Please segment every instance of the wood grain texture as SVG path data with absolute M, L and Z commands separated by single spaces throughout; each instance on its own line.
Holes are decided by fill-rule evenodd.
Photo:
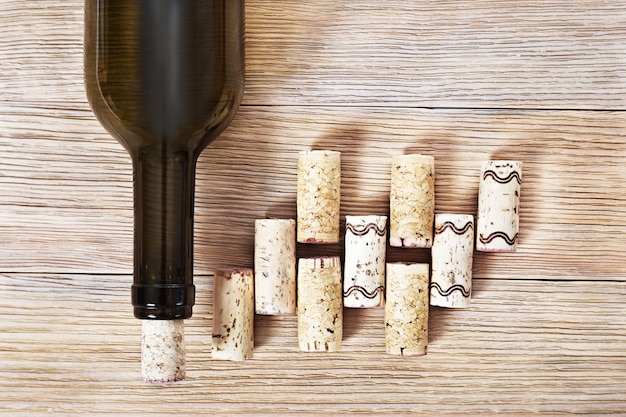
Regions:
M 226 415 L 304 414 L 317 415 L 365 414 L 394 415 L 419 412 L 429 415 L 449 415 L 494 413 L 527 415 L 531 413 L 613 415 L 625 410 L 626 362 L 626 335 L 622 326 L 626 318 L 626 286 L 622 281 L 609 283 L 493 280 L 476 280 L 472 307 L 465 310 L 431 309 L 429 354 L 420 358 L 401 358 L 385 355 L 383 310 L 346 310 L 343 351 L 330 354 L 301 353 L 298 349 L 296 316 L 257 317 L 255 328 L 256 344 L 254 359 L 238 363 L 211 360 L 212 279 L 197 276 L 200 297 L 193 318 L 186 321 L 188 380 L 172 385 L 147 385 L 141 382 L 139 359 L 140 323 L 129 316 L 127 287 L 132 277 L 108 275 L 80 275 L 4 274 L 0 276 L 0 293 L 15 301 L 12 305 L 0 304 L 0 314 L 12 320 L 1 320 L 0 411 L 12 416 L 53 414 L 110 415 L 142 415 L 181 412 L 187 415 L 221 414 Z
M 478 1 L 466 2 L 246 0 L 246 95 L 233 125 L 200 156 L 197 179 L 195 268 L 198 299 L 194 317 L 187 322 L 188 381 L 161 387 L 140 382 L 140 323 L 131 316 L 130 291 L 132 264 L 132 175 L 130 157 L 97 122 L 86 104 L 82 79 L 83 0 L 1 0 L 0 5 L 0 416 L 68 415 L 115 416 L 184 414 L 189 415 L 380 415 L 547 414 L 626 415 L 626 248 L 623 243 L 626 230 L 626 64 L 623 41 L 626 37 L 626 1 Z M 212 271 L 221 267 L 252 267 L 254 219 L 265 217 L 295 217 L 297 152 L 315 148 L 342 151 L 342 215 L 387 213 L 391 157 L 415 151 L 436 157 L 436 212 L 476 213 L 480 162 L 491 157 L 524 161 L 519 250 L 513 254 L 475 254 L 473 306 L 466 310 L 431 309 L 429 355 L 408 360 L 384 355 L 383 310 L 345 310 L 343 351 L 319 355 L 298 352 L 295 316 L 255 318 L 255 359 L 240 364 L 211 360 Z M 298 256 L 343 254 L 341 245 L 297 246 Z M 429 251 L 389 249 L 389 260 L 429 261 Z
M 626 109 L 626 64 L 623 51 L 623 40 L 626 36 L 626 2 L 583 0 L 575 2 L 563 0 L 547 2 L 539 0 L 521 2 L 481 0 L 462 5 L 454 1 L 423 2 L 396 0 L 375 3 L 370 0 L 346 1 L 248 0 L 246 6 L 247 85 L 245 99 L 246 104 L 297 104 L 367 105 L 484 108 L 498 107 L 580 109 Z M 0 4 L 0 94 L 8 101 L 74 101 L 83 97 L 82 68 L 82 0 L 61 1 L 57 0 L 3 0 Z
M 480 163 L 486 159 L 519 159 L 525 163 L 521 200 L 520 247 L 516 254 L 498 255 L 476 254 L 475 276 L 482 277 L 558 279 L 562 274 L 587 279 L 623 279 L 626 269 L 626 249 L 619 238 L 626 227 L 626 143 L 622 136 L 626 128 L 625 112 L 562 111 L 488 111 L 366 108 L 243 107 L 230 128 L 204 152 L 199 161 L 196 197 L 196 272 L 209 275 L 215 268 L 252 267 L 254 219 L 269 217 L 295 217 L 297 152 L 304 149 L 323 148 L 342 151 L 342 214 L 387 214 L 391 158 L 398 153 L 421 152 L 436 157 L 436 212 L 476 213 Z M 0 248 L 0 263 L 7 271 L 115 273 L 130 273 L 132 266 L 132 174 L 129 156 L 97 123 L 88 109 L 25 107 L 13 106 L 0 115 L 4 136 L 0 141 L 0 159 L 3 165 L 0 213 L 4 232 L 10 237 Z M 323 248 L 299 245 L 301 255 L 317 251 L 340 256 L 342 245 L 330 245 Z M 423 251 L 390 249 L 391 258 L 403 260 L 424 256 Z

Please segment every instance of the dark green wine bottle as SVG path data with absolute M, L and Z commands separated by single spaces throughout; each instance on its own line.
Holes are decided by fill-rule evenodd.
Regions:
M 88 100 L 98 120 L 127 150 L 132 158 L 134 173 L 134 215 L 135 219 L 133 304 L 135 317 L 153 319 L 183 319 L 191 316 L 195 295 L 193 280 L 193 216 L 196 161 L 201 151 L 227 127 L 240 105 L 244 87 L 244 0 L 85 0 L 84 76 Z

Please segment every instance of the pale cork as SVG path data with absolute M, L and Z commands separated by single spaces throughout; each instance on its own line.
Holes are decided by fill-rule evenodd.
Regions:
M 300 350 L 309 352 L 316 351 L 334 352 L 341 349 L 343 329 L 342 286 L 341 262 L 338 256 L 310 258 L 299 258 L 297 287 L 298 297 L 297 317 L 298 325 L 298 338 Z
M 471 301 L 472 273 L 474 242 L 474 216 L 470 214 L 435 214 L 435 229 L 433 246 L 431 250 L 432 254 L 430 296 L 430 304 L 434 306 L 457 308 L 469 307 Z
M 385 306 L 385 331 L 386 353 L 391 355 L 412 356 L 420 356 L 427 354 L 428 334 L 429 299 L 428 295 L 429 285 L 429 265 L 418 263 L 407 264 L 403 263 L 387 263 L 386 301 Z
M 256 219 L 255 224 L 254 262 L 255 290 L 255 314 L 266 315 L 296 314 L 296 242 L 295 219 Z
M 394 156 L 392 162 L 390 196 L 390 245 L 394 247 L 427 248 L 432 247 L 435 198 L 435 170 L 434 157 L 416 154 Z
M 231 270 L 218 270 L 215 274 L 213 313 L 213 338 L 212 355 L 213 359 L 241 361 L 253 357 L 254 339 L 254 284 L 252 269 L 244 268 Z
M 143 319 L 142 325 L 141 365 L 143 380 L 147 382 L 156 383 L 179 381 L 185 379 L 185 354 L 184 331 L 184 320 L 155 320 Z
M 339 242 L 340 222 L 340 193 L 341 173 L 340 152 L 324 150 L 315 150 L 299 152 L 297 175 L 297 241 L 301 243 L 335 243 Z
M 355 216 L 347 215 L 346 220 L 344 268 L 344 282 L 343 287 L 344 307 L 359 308 L 371 308 L 382 307 L 384 300 L 384 293 L 387 227 L 387 216 L 370 215 L 362 216 Z
M 513 252 L 517 249 L 519 232 L 519 214 L 520 192 L 522 180 L 522 162 L 516 161 L 495 160 L 482 163 L 479 187 L 478 206 L 478 213 L 476 223 L 476 250 L 484 252 Z

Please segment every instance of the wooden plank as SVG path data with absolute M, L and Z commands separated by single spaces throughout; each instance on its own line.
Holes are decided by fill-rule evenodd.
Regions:
M 624 108 L 624 91 L 622 39 L 626 33 L 626 3 L 587 1 L 576 2 L 552 1 L 507 2 L 490 0 L 474 1 L 466 5 L 453 1 L 424 2 L 390 1 L 374 3 L 366 0 L 349 2 L 321 1 L 311 2 L 293 1 L 277 3 L 267 0 L 247 3 L 250 18 L 248 22 L 249 102 L 285 104 L 322 103 L 402 106 L 455 107 L 598 108 Z
M 128 272 L 132 261 L 132 169 L 130 159 L 123 148 L 106 134 L 83 106 L 80 111 L 73 109 L 58 110 L 53 108 L 5 107 L 0 110 L 0 229 L 3 238 L 0 244 L 0 257 L 3 270 L 66 270 L 92 272 L 107 270 Z
M 524 161 L 524 182 L 522 186 L 520 248 L 514 255 L 476 254 L 475 275 L 484 278 L 558 278 L 562 275 L 581 279 L 622 280 L 626 271 L 626 249 L 620 240 L 626 228 L 626 143 L 623 139 L 626 114 L 621 112 L 525 111 L 481 111 L 367 108 L 243 107 L 232 126 L 203 153 L 199 161 L 196 200 L 196 273 L 207 274 L 219 267 L 252 266 L 253 226 L 255 218 L 295 216 L 296 163 L 298 150 L 324 148 L 342 151 L 342 214 L 387 213 L 391 156 L 416 151 L 436 157 L 436 212 L 475 212 L 480 161 L 490 158 L 517 159 Z M 130 160 L 123 149 L 100 127 L 86 107 L 54 108 L 12 106 L 0 108 L 0 230 L 4 237 L 0 247 L 0 263 L 5 271 L 113 273 L 130 273 L 132 266 L 132 176 Z M 427 252 L 395 249 L 389 251 L 391 260 L 427 259 Z M 340 244 L 321 247 L 299 246 L 300 254 L 342 253 Z
M 626 36 L 626 2 L 585 0 L 507 2 L 491 0 L 474 1 L 468 6 L 454 1 L 412 2 L 397 0 L 375 3 L 365 0 L 342 2 L 328 0 L 296 1 L 247 0 L 246 4 L 247 88 L 245 99 L 246 104 L 310 104 L 488 108 L 626 109 L 626 63 L 623 58 L 623 40 Z M 0 5 L 0 99 L 16 101 L 84 101 L 82 72 L 83 0 L 3 0 Z
M 194 317 L 186 322 L 188 357 L 188 380 L 174 385 L 158 386 L 142 384 L 139 369 L 140 322 L 132 318 L 128 294 L 129 276 L 85 275 L 4 274 L 0 276 L 0 388 L 0 413 L 13 416 L 53 414 L 74 415 L 141 415 L 183 412 L 187 415 L 224 414 L 228 415 L 355 414 L 397 415 L 410 412 L 423 415 L 501 414 L 618 414 L 626 411 L 626 357 L 626 336 L 622 328 L 626 318 L 626 282 L 564 282 L 493 280 L 474 280 L 473 307 L 461 310 L 431 308 L 429 353 L 423 358 L 399 358 L 385 355 L 382 310 L 346 310 L 343 351 L 333 354 L 308 354 L 298 352 L 296 317 L 257 317 L 255 359 L 240 363 L 213 361 L 210 356 L 212 280 L 208 277 L 197 277 L 199 298 Z
M 68 415 L 129 416 L 174 414 L 219 415 L 458 415 L 469 414 L 626 415 L 626 247 L 622 244 L 626 225 L 626 84 L 623 40 L 626 34 L 626 2 L 597 0 L 504 2 L 491 0 L 460 2 L 247 0 L 246 5 L 247 88 L 243 107 L 231 127 L 201 155 L 198 168 L 195 266 L 198 297 L 194 317 L 187 321 L 188 381 L 157 387 L 141 383 L 139 366 L 140 322 L 132 318 L 130 299 L 132 260 L 132 171 L 127 153 L 99 125 L 87 107 L 82 80 L 83 0 L 1 0 L 0 11 L 0 416 Z M 420 152 L 436 156 L 436 211 L 475 212 L 479 164 L 485 158 L 514 158 L 524 161 L 520 249 L 516 254 L 475 254 L 473 308 L 463 310 L 431 309 L 429 354 L 421 359 L 385 356 L 383 310 L 345 310 L 344 350 L 319 356 L 297 352 L 296 317 L 256 317 L 256 358 L 243 363 L 211 361 L 212 271 L 221 266 L 252 266 L 253 220 L 262 216 L 294 217 L 296 152 L 314 147 L 342 151 L 342 214 L 386 213 L 390 157 L 399 153 Z M 389 259 L 429 261 L 428 251 L 389 249 Z M 298 255 L 341 254 L 341 245 L 298 246 Z

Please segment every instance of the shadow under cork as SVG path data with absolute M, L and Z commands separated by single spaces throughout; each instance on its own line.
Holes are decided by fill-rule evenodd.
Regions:
M 293 346 L 294 350 L 298 348 L 297 331 L 297 317 L 295 314 L 275 315 L 261 315 L 255 314 L 254 326 L 255 342 L 255 347 L 268 347 L 272 346 L 283 350 L 287 346 Z
M 428 332 L 428 338 L 429 344 L 436 342 L 445 334 L 448 333 L 448 329 L 451 315 L 455 313 L 450 309 L 441 307 L 433 306 L 431 305 L 429 309 Z
M 376 308 L 348 308 L 344 307 L 343 312 L 343 340 L 349 343 L 355 342 L 359 339 L 369 339 L 372 331 L 367 329 L 374 329 L 375 332 L 383 337 L 385 333 L 384 314 L 384 306 Z M 369 340 L 365 340 L 361 345 L 366 345 Z

